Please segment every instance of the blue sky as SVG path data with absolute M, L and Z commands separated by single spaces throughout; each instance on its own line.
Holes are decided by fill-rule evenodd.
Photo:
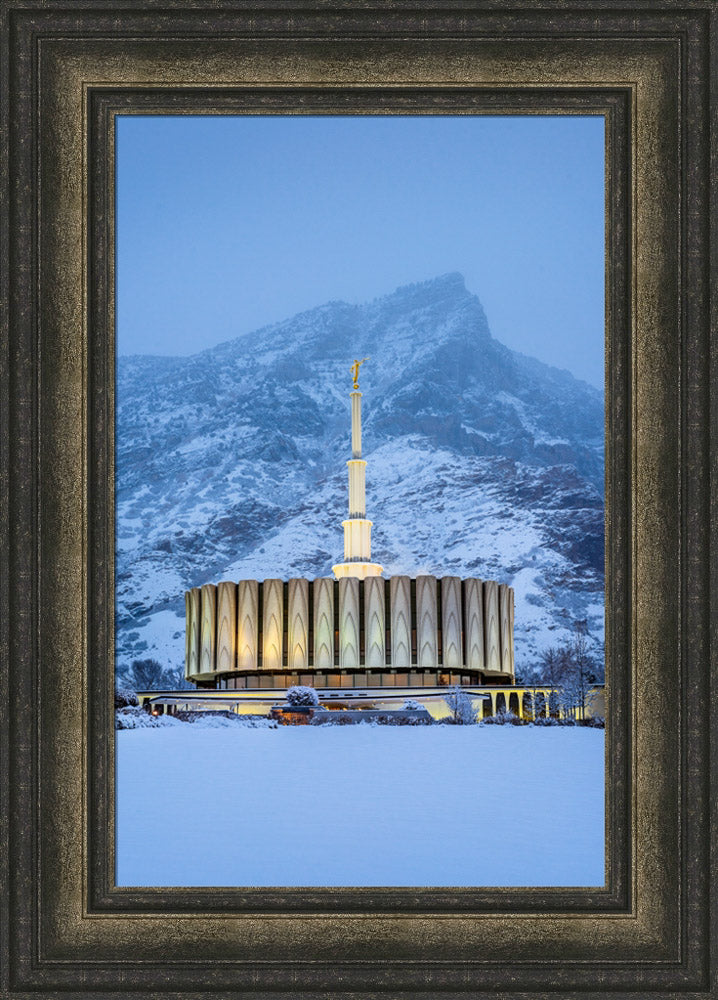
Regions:
M 122 116 L 117 119 L 117 353 L 187 355 L 334 299 L 361 304 L 400 286 L 458 270 L 484 306 L 493 335 L 508 346 L 565 369 L 601 388 L 604 375 L 604 121 L 602 117 L 547 116 L 163 116 Z

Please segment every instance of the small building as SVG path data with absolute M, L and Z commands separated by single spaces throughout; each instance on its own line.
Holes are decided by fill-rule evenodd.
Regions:
M 246 717 L 267 717 L 284 697 L 285 692 L 273 687 L 247 690 L 138 691 L 139 704 L 145 709 L 160 714 L 172 714 L 181 718 L 187 714 L 211 712 L 233 713 Z M 419 689 L 406 687 L 317 689 L 320 704 L 331 711 L 369 711 L 392 712 L 402 711 L 405 700 L 411 699 L 419 702 L 432 719 L 438 720 L 450 714 L 446 699 L 449 692 L 445 686 Z M 525 722 L 538 718 L 571 716 L 579 719 L 582 713 L 577 709 L 567 711 L 558 705 L 555 689 L 545 685 L 532 686 L 512 685 L 481 685 L 461 688 L 469 694 L 480 719 L 509 711 Z M 604 684 L 594 684 L 588 690 L 583 715 L 586 719 L 606 717 Z

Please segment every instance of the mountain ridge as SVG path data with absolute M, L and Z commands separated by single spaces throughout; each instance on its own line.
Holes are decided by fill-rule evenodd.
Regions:
M 117 368 L 117 663 L 123 667 L 135 656 L 154 655 L 172 667 L 183 661 L 183 592 L 187 587 L 218 578 L 329 575 L 342 550 L 341 521 L 346 512 L 346 459 L 350 457 L 349 366 L 353 357 L 372 357 L 362 369 L 364 456 L 367 460 L 367 516 L 374 521 L 373 556 L 391 572 L 475 575 L 512 582 L 517 592 L 517 663 L 534 663 L 542 648 L 569 635 L 574 619 L 587 619 L 595 654 L 603 656 L 603 402 L 601 392 L 564 371 L 513 351 L 493 338 L 482 306 L 455 271 L 434 279 L 405 286 L 360 306 L 334 301 L 183 358 L 120 357 Z

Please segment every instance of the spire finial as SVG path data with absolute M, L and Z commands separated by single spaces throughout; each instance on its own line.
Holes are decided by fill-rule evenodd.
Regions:
M 350 369 L 352 373 L 353 381 L 353 389 L 358 391 L 359 387 L 358 381 L 359 375 L 359 369 L 362 364 L 371 358 L 366 357 L 361 360 L 355 359 Z

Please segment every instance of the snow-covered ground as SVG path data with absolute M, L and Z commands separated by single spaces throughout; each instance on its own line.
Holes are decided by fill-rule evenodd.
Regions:
M 128 886 L 603 886 L 604 882 L 604 731 L 584 728 L 469 726 L 392 727 L 378 726 L 248 728 L 238 724 L 221 729 L 178 723 L 174 727 L 117 731 L 117 884 Z

